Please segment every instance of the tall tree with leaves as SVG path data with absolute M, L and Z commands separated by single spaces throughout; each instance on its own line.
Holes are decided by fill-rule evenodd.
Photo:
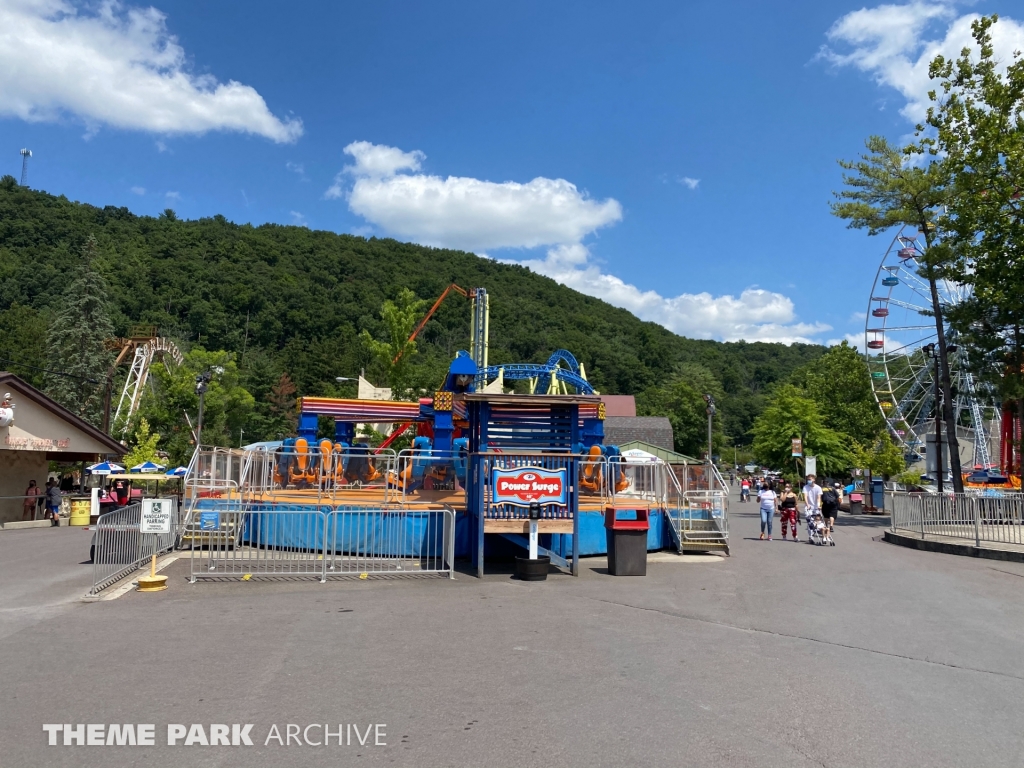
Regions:
M 956 61 L 938 55 L 932 62 L 928 73 L 941 84 L 930 95 L 934 103 L 928 111 L 927 129 L 919 125 L 923 145 L 943 160 L 949 178 L 947 208 L 940 220 L 955 259 L 948 269 L 953 278 L 971 285 L 971 298 L 953 315 L 953 323 L 981 354 L 976 369 L 996 385 L 1004 399 L 1017 401 L 1018 416 L 1024 424 L 1024 55 L 1017 50 L 1009 62 L 1000 62 L 994 55 L 991 32 L 999 17 L 981 17 L 972 23 L 973 48 L 965 48 Z M 1024 446 L 1017 447 L 1021 462 L 1017 471 L 1024 476 Z
M 832 214 L 849 221 L 849 228 L 867 229 L 872 236 L 899 226 L 915 226 L 925 241 L 925 250 L 921 257 L 923 276 L 929 284 L 939 357 L 942 410 L 954 487 L 957 492 L 963 492 L 963 485 L 952 393 L 944 315 L 937 284 L 949 259 L 949 249 L 940 245 L 936 222 L 947 199 L 946 170 L 938 160 L 922 164 L 912 162 L 926 151 L 920 146 L 903 149 L 891 145 L 884 137 L 872 136 L 865 142 L 868 152 L 856 161 L 839 161 L 847 188 L 834 194 L 838 201 L 831 204 Z
M 863 357 L 845 341 L 833 347 L 821 358 L 798 369 L 790 381 L 799 386 L 818 404 L 826 424 L 830 428 L 849 436 L 858 443 L 864 445 L 874 442 L 885 428 L 885 421 L 874 398 L 868 369 Z
M 399 292 L 395 300 L 386 300 L 383 304 L 380 315 L 387 341 L 376 340 L 366 329 L 361 334 L 361 340 L 373 358 L 376 371 L 384 378 L 392 389 L 393 397 L 397 398 L 402 397 L 411 384 L 411 374 L 410 369 L 413 358 L 417 351 L 416 341 L 409 339 L 426 302 L 418 299 L 413 291 L 403 287 Z
M 106 341 L 114 335 L 114 328 L 108 313 L 107 300 L 109 289 L 106 282 L 92 265 L 98 250 L 95 238 L 90 235 L 82 249 L 81 260 L 76 273 L 63 292 L 58 309 L 47 335 L 47 369 L 45 388 L 48 395 L 77 415 L 97 426 L 102 423 L 106 377 L 113 353 L 106 346 Z
M 792 384 L 784 384 L 775 391 L 765 409 L 756 420 L 753 430 L 754 436 L 753 450 L 757 459 L 769 467 L 781 470 L 793 465 L 794 460 L 791 455 L 791 440 L 802 436 L 805 455 L 816 456 L 820 473 L 842 473 L 853 466 L 855 455 L 855 446 L 850 437 L 827 427 L 817 403 Z

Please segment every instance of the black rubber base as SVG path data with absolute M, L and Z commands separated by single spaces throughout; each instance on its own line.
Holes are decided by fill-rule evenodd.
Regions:
M 543 581 L 547 579 L 550 562 L 550 556 L 542 556 L 535 559 L 520 557 L 516 557 L 516 575 L 520 580 L 529 581 Z

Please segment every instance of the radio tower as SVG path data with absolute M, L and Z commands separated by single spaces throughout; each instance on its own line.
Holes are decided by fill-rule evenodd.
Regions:
M 21 178 L 21 186 L 27 186 L 27 166 L 28 160 L 32 155 L 31 149 L 23 148 L 19 151 L 23 158 L 23 162 Z

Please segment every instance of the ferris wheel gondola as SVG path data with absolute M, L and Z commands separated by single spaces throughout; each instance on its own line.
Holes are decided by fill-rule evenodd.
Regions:
M 937 340 L 930 283 L 921 273 L 922 244 L 910 228 L 904 227 L 893 239 L 877 271 L 868 304 L 865 326 L 865 347 L 873 393 L 892 435 L 905 448 L 907 459 L 912 462 L 925 457 L 926 435 L 934 432 L 935 387 L 933 362 L 922 348 Z M 985 417 L 996 412 L 994 400 L 977 383 L 965 365 L 964 350 L 957 349 L 949 354 L 954 413 L 959 439 L 973 445 L 973 465 L 985 469 L 991 467 L 990 426 Z M 955 307 L 969 295 L 966 286 L 940 279 L 936 285 L 941 307 Z M 946 326 L 946 342 L 955 347 L 956 333 Z

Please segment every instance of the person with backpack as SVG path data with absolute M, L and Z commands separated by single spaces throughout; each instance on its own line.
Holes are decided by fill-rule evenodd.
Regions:
M 840 484 L 837 482 L 831 486 L 827 486 L 821 493 L 821 510 L 823 519 L 827 528 L 828 537 L 828 541 L 831 546 L 836 546 L 831 536 L 834 529 L 834 524 L 842 498 L 842 492 Z
M 48 480 L 45 492 L 47 514 L 51 521 L 51 526 L 59 526 L 59 511 L 62 501 L 62 496 L 58 481 L 54 480 Z

